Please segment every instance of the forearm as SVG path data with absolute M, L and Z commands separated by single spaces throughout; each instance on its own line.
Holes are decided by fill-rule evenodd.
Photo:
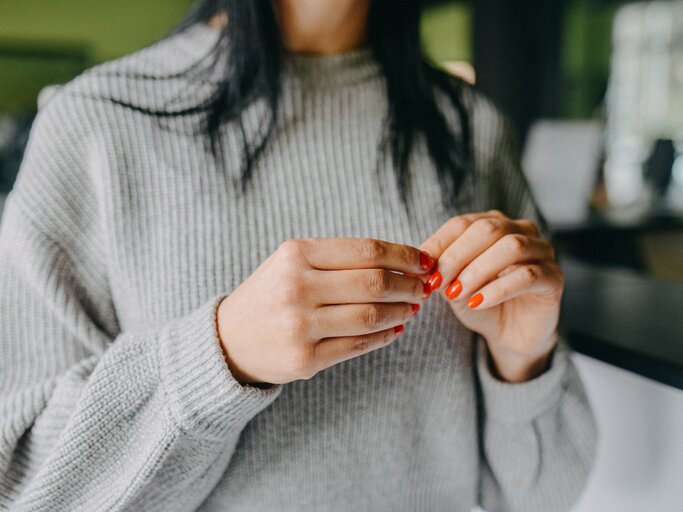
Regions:
M 569 510 L 582 491 L 594 459 L 597 433 L 591 409 L 579 377 L 562 342 L 551 355 L 548 369 L 537 377 L 523 383 L 510 383 L 501 381 L 488 371 L 484 341 L 479 339 L 477 350 L 477 365 L 483 410 L 481 425 L 482 468 L 480 498 L 483 508 L 491 512 L 504 511 L 558 511 Z
M 20 411 L 32 410 L 35 415 L 25 426 L 31 430 L 15 431 L 12 439 L 1 447 L 2 462 L 0 504 L 30 510 L 52 510 L 56 502 L 65 510 L 194 510 L 210 492 L 229 461 L 240 434 L 247 422 L 277 397 L 278 389 L 268 392 L 240 386 L 228 373 L 213 333 L 212 302 L 207 302 L 200 309 L 156 332 L 121 335 L 100 359 L 94 357 L 74 366 L 59 379 L 44 403 L 22 403 L 35 397 L 30 393 L 14 393 L 3 397 L 4 405 L 15 412 L 14 416 L 1 419 L 6 432 Z

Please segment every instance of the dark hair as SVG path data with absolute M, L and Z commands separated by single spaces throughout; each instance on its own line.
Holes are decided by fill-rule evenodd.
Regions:
M 444 204 L 450 207 L 456 203 L 467 175 L 472 173 L 471 130 L 467 113 L 462 100 L 463 82 L 432 64 L 423 55 L 420 39 L 421 0 L 372 0 L 368 17 L 368 42 L 385 78 L 389 108 L 385 125 L 385 133 L 378 142 L 381 155 L 389 151 L 396 171 L 401 197 L 409 209 L 407 193 L 409 178 L 408 160 L 417 136 L 423 136 L 441 184 Z M 283 48 L 276 11 L 272 0 L 198 0 L 184 19 L 167 37 L 177 34 L 199 22 L 207 22 L 217 14 L 228 13 L 229 21 L 222 30 L 222 34 L 212 51 L 212 63 L 226 63 L 226 72 L 216 84 L 211 96 L 200 105 L 174 111 L 146 112 L 166 116 L 201 112 L 205 114 L 205 129 L 210 141 L 212 152 L 216 153 L 216 136 L 222 121 L 235 121 L 239 125 L 243 142 L 241 181 L 243 191 L 250 179 L 255 162 L 266 147 L 276 128 L 280 93 L 280 76 Z M 266 99 L 267 108 L 256 137 L 251 141 L 244 126 L 241 113 L 254 98 Z M 461 126 L 457 137 L 437 103 L 437 91 L 444 93 L 454 108 Z

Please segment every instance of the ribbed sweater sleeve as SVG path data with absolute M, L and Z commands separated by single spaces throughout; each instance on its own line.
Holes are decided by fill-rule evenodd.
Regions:
M 40 511 L 195 510 L 207 496 L 225 470 L 244 426 L 280 394 L 280 386 L 263 389 L 238 384 L 229 372 L 216 339 L 215 312 L 222 295 L 212 296 L 188 314 L 147 330 L 120 332 L 109 288 L 106 227 L 102 217 L 103 197 L 95 129 L 86 120 L 86 107 L 76 116 L 61 93 L 41 110 L 34 125 L 19 178 L 7 202 L 0 231 L 0 509 Z
M 589 402 L 579 376 L 571 360 L 562 325 L 559 342 L 552 355 L 549 370 L 531 381 L 513 384 L 500 381 L 490 373 L 488 350 L 484 339 L 475 333 L 474 356 L 480 402 L 480 448 L 482 464 L 480 479 L 480 504 L 488 512 L 523 512 L 569 511 L 584 488 L 594 460 L 597 437 L 597 431 Z M 529 187 L 521 167 L 516 138 L 510 124 L 498 114 L 497 129 L 492 131 L 496 140 L 491 147 L 496 148 L 491 164 L 493 195 L 496 207 L 514 219 L 525 218 L 534 220 L 541 229 L 542 238 L 550 238 L 549 230 Z

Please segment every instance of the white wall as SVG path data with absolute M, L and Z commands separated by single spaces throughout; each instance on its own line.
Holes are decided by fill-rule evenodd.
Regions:
M 596 464 L 585 492 L 574 512 L 683 512 L 683 391 L 663 385 L 580 354 L 574 354 L 574 360 L 582 377 L 594 409 L 600 432 L 600 442 Z

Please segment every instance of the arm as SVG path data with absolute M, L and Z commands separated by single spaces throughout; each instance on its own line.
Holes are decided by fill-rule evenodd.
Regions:
M 56 98 L 38 115 L 20 175 L 7 203 L 0 233 L 0 509 L 27 510 L 193 510 L 205 499 L 227 466 L 240 434 L 249 420 L 272 402 L 281 391 L 278 385 L 265 390 L 238 384 L 228 370 L 216 337 L 215 311 L 221 297 L 211 297 L 191 313 L 144 332 L 119 332 L 106 274 L 107 253 L 98 187 L 102 177 L 96 176 L 88 144 L 93 130 L 74 118 L 68 99 Z
M 487 511 L 554 511 L 569 510 L 583 490 L 594 459 L 597 435 L 596 427 L 583 386 L 571 360 L 561 324 L 558 344 L 551 354 L 546 370 L 529 381 L 512 384 L 498 379 L 492 371 L 490 353 L 483 338 L 475 333 L 475 362 L 480 410 L 480 447 L 482 462 L 480 481 L 480 502 Z M 549 240 L 549 230 L 534 200 L 520 166 L 516 143 L 511 128 L 499 116 L 497 127 L 496 156 L 490 167 L 496 171 L 490 181 L 495 188 L 493 195 L 494 206 L 513 218 L 525 218 L 533 220 L 540 226 L 543 237 Z
M 530 381 L 512 384 L 498 380 L 491 372 L 488 350 L 483 339 L 475 333 L 475 361 L 480 402 L 480 449 L 482 460 L 480 479 L 480 504 L 487 511 L 557 511 L 570 510 L 584 488 L 594 457 L 596 438 L 596 428 L 582 384 L 562 339 L 553 353 L 548 371 Z

